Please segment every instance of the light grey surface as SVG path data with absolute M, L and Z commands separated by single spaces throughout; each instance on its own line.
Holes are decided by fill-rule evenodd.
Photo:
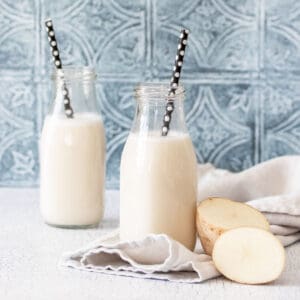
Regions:
M 108 192 L 106 199 L 106 211 L 104 221 L 98 229 L 88 230 L 71 230 L 55 229 L 43 224 L 38 209 L 38 191 L 33 189 L 0 189 L 0 299 L 12 300 L 19 299 L 41 300 L 54 299 L 70 299 L 74 300 L 81 299 L 204 299 L 290 299 L 300 299 L 300 243 L 287 248 L 287 265 L 284 273 L 279 280 L 271 284 L 260 286 L 251 286 L 236 284 L 222 278 L 215 279 L 199 284 L 178 284 L 160 281 L 111 276 L 73 270 L 59 267 L 58 262 L 63 252 L 76 249 L 113 228 L 117 227 L 118 192 Z

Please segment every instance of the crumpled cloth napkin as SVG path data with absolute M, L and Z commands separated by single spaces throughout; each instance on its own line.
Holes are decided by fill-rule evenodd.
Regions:
M 76 269 L 96 272 L 115 275 L 120 275 L 132 277 L 166 280 L 176 282 L 197 283 L 215 277 L 219 276 L 219 273 L 215 268 L 210 256 L 202 253 L 200 254 L 191 251 L 178 242 L 163 234 L 156 235 L 152 234 L 141 240 L 136 241 L 120 242 L 119 237 L 118 230 L 108 234 L 93 242 L 86 247 L 71 253 L 64 254 L 61 264 L 68 267 L 72 267 Z
M 259 164 L 240 173 L 232 173 L 226 170 L 216 169 L 213 165 L 209 164 L 200 165 L 198 169 L 198 200 L 200 201 L 210 196 L 223 197 L 242 202 L 246 202 L 257 209 L 264 213 L 271 225 L 271 230 L 281 241 L 286 247 L 300 239 L 300 156 L 282 156 Z
M 85 247 L 74 252 L 67 253 L 63 256 L 62 265 L 82 270 L 118 275 L 165 280 L 178 282 L 197 283 L 220 275 L 215 268 L 210 256 L 203 253 L 199 246 L 199 240 L 196 250 L 192 252 L 176 241 L 165 235 L 150 235 L 141 240 L 121 242 L 117 230 L 93 242 Z M 285 156 L 262 163 L 240 173 L 232 173 L 226 170 L 217 169 L 211 164 L 199 165 L 198 172 L 199 183 L 198 188 L 198 197 L 200 201 L 211 196 L 225 197 L 247 203 L 263 212 L 271 223 L 271 230 L 280 239 L 285 247 L 300 240 L 300 156 Z

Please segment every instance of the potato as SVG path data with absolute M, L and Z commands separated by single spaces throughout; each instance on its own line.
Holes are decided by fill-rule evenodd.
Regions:
M 204 200 L 198 205 L 197 210 L 196 224 L 198 233 L 204 250 L 207 254 L 211 255 L 215 242 L 220 235 L 226 231 L 235 228 L 244 226 L 253 227 L 257 227 L 262 229 L 269 230 L 269 224 L 264 215 L 257 210 L 243 203 L 237 202 L 223 198 L 209 198 Z
M 260 284 L 272 281 L 279 277 L 284 268 L 285 262 L 285 252 L 283 247 L 279 240 L 274 235 L 267 231 L 262 229 L 251 227 L 241 227 L 239 228 L 231 229 L 220 236 L 215 243 L 213 250 L 212 256 L 214 264 L 221 274 L 230 279 L 239 283 L 254 284 Z

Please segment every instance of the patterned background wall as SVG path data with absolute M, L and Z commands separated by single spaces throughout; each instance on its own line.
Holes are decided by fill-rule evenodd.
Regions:
M 189 127 L 200 162 L 209 161 L 219 166 L 237 171 L 272 157 L 285 154 L 300 152 L 300 87 L 298 83 L 300 72 L 300 2 L 296 0 L 184 0 L 52 0 L 0 0 L 0 186 L 30 186 L 38 184 L 38 138 L 44 117 L 50 102 L 50 92 L 49 75 L 52 65 L 45 33 L 41 25 L 46 17 L 51 16 L 55 23 L 63 60 L 67 64 L 86 64 L 95 66 L 99 75 L 97 86 L 98 97 L 103 111 L 107 135 L 108 187 L 118 187 L 120 153 L 129 131 L 134 110 L 132 95 L 133 88 L 139 81 L 168 80 L 170 76 L 170 68 L 173 63 L 178 34 L 182 25 L 189 28 L 191 32 L 184 69 L 183 79 L 187 92 L 186 108 Z

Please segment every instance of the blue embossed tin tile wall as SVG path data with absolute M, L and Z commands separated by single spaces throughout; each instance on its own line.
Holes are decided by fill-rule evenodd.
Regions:
M 45 1 L 41 0 L 0 1 L 0 186 L 30 186 L 38 184 L 38 139 L 44 117 L 51 99 L 49 78 L 52 64 L 42 20 L 51 16 L 55 24 L 64 63 L 94 65 L 99 75 L 97 83 L 98 98 L 104 115 L 107 138 L 107 184 L 109 188 L 118 187 L 120 154 L 130 128 L 134 110 L 132 92 L 136 84 L 141 81 L 169 80 L 177 43 L 178 33 L 182 25 L 189 28 L 191 32 L 182 78 L 186 88 L 188 125 L 196 148 L 199 162 L 209 161 L 221 167 L 237 171 L 272 157 L 289 153 L 299 153 L 300 119 L 300 91 L 298 83 L 300 71 L 299 29 L 300 9 L 298 1 L 232 0 L 129 0 L 84 0 Z

